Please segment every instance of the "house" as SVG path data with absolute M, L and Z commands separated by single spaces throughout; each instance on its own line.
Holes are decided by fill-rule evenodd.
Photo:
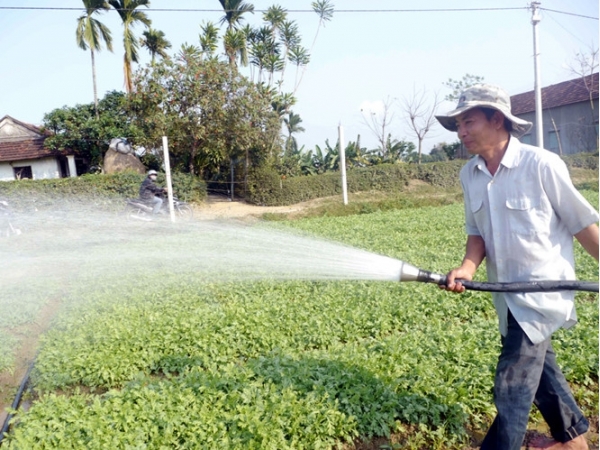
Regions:
M 43 179 L 71 177 L 77 176 L 74 155 L 60 153 L 44 148 L 44 142 L 48 135 L 42 131 L 39 127 L 19 121 L 7 115 L 0 119 L 0 181 L 20 180 L 25 178 L 34 179 Z
M 565 155 L 583 152 L 598 152 L 598 100 L 599 96 L 598 87 L 598 72 L 588 76 L 575 78 L 571 80 L 541 88 L 542 105 L 543 143 L 545 148 L 558 154 Z M 511 96 L 511 105 L 513 114 L 534 124 L 533 128 L 520 139 L 523 143 L 536 145 L 535 92 L 530 91 Z

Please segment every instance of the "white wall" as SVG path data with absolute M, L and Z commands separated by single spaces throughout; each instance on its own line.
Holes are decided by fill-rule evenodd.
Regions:
M 10 181 L 15 180 L 13 167 L 31 166 L 33 179 L 49 179 L 60 178 L 59 164 L 56 158 L 49 157 L 44 159 L 32 160 L 14 161 L 10 163 L 0 163 L 0 181 Z

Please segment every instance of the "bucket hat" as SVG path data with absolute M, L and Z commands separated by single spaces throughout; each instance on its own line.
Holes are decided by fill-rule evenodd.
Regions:
M 522 135 L 531 129 L 533 123 L 523 120 L 511 114 L 511 107 L 510 98 L 504 90 L 497 86 L 486 84 L 478 84 L 464 90 L 461 94 L 456 108 L 444 115 L 436 115 L 436 118 L 443 127 L 451 131 L 457 131 L 456 117 L 469 110 L 478 107 L 491 108 L 499 111 L 512 123 L 513 127 L 511 133 L 517 137 Z

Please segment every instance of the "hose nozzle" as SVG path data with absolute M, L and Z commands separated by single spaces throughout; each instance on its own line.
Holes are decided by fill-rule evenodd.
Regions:
M 446 280 L 445 276 L 428 271 L 420 269 L 414 266 L 404 262 L 403 261 L 400 270 L 399 282 L 409 281 L 428 282 L 426 283 L 444 284 Z

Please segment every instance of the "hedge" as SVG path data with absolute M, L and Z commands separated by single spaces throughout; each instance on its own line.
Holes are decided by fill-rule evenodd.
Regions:
M 363 168 L 352 168 L 347 170 L 347 186 L 348 192 L 375 191 L 402 191 L 411 179 L 421 180 L 435 186 L 446 188 L 459 186 L 459 172 L 466 160 L 449 161 L 419 164 L 386 164 Z M 262 168 L 255 171 L 249 175 L 246 200 L 251 203 L 264 206 L 284 206 L 318 198 L 342 194 L 341 177 L 339 172 L 332 172 L 314 176 L 305 176 L 290 178 L 281 177 L 274 169 Z M 598 170 L 599 154 L 581 153 L 562 157 L 567 166 L 592 170 Z
M 363 168 L 352 168 L 347 170 L 347 192 L 376 191 L 401 191 L 406 187 L 411 179 L 418 179 L 439 187 L 451 187 L 459 185 L 458 174 L 465 161 L 451 161 L 416 165 L 403 163 L 399 164 L 386 164 Z M 254 204 L 266 206 L 283 206 L 322 197 L 332 196 L 342 193 L 341 177 L 339 172 L 333 172 L 320 175 L 289 178 L 281 177 L 278 173 L 271 169 L 262 168 L 253 172 L 248 178 L 247 195 L 246 201 Z
M 30 203 L 34 201 L 36 207 L 51 206 L 56 200 L 78 202 L 92 202 L 96 205 L 101 204 L 118 204 L 126 198 L 138 196 L 138 189 L 145 175 L 132 172 L 125 172 L 111 175 L 99 174 L 89 174 L 74 178 L 68 178 L 41 180 L 25 180 L 0 182 L 0 198 L 8 198 L 15 209 L 31 207 Z M 347 184 L 348 192 L 383 191 L 387 192 L 402 191 L 412 179 L 420 180 L 432 185 L 444 188 L 458 187 L 459 183 L 459 172 L 466 160 L 416 164 L 386 164 L 363 168 L 350 168 L 347 172 Z M 266 206 L 283 206 L 323 197 L 338 195 L 342 193 L 340 172 L 331 172 L 320 175 L 284 178 L 271 168 L 258 168 L 249 174 L 245 200 L 254 204 Z M 201 202 L 206 200 L 207 194 L 206 183 L 191 174 L 173 173 L 172 180 L 175 193 L 181 199 L 190 202 Z M 581 153 L 562 157 L 568 166 L 598 171 L 598 154 Z M 163 174 L 159 174 L 158 183 L 164 185 L 165 181 Z
M 34 180 L 27 179 L 16 181 L 10 181 L 0 182 L 0 198 L 8 199 L 15 210 L 30 208 L 33 201 L 36 208 L 51 207 L 57 202 L 91 202 L 95 205 L 119 204 L 127 198 L 134 198 L 138 197 L 139 188 L 145 176 L 134 172 L 125 172 L 110 175 L 100 174 L 88 174 L 77 177 L 69 178 Z M 173 190 L 180 199 L 192 202 L 202 201 L 206 199 L 206 184 L 193 175 L 179 173 L 173 173 L 172 178 Z M 165 177 L 160 173 L 157 182 L 160 186 L 165 184 Z

